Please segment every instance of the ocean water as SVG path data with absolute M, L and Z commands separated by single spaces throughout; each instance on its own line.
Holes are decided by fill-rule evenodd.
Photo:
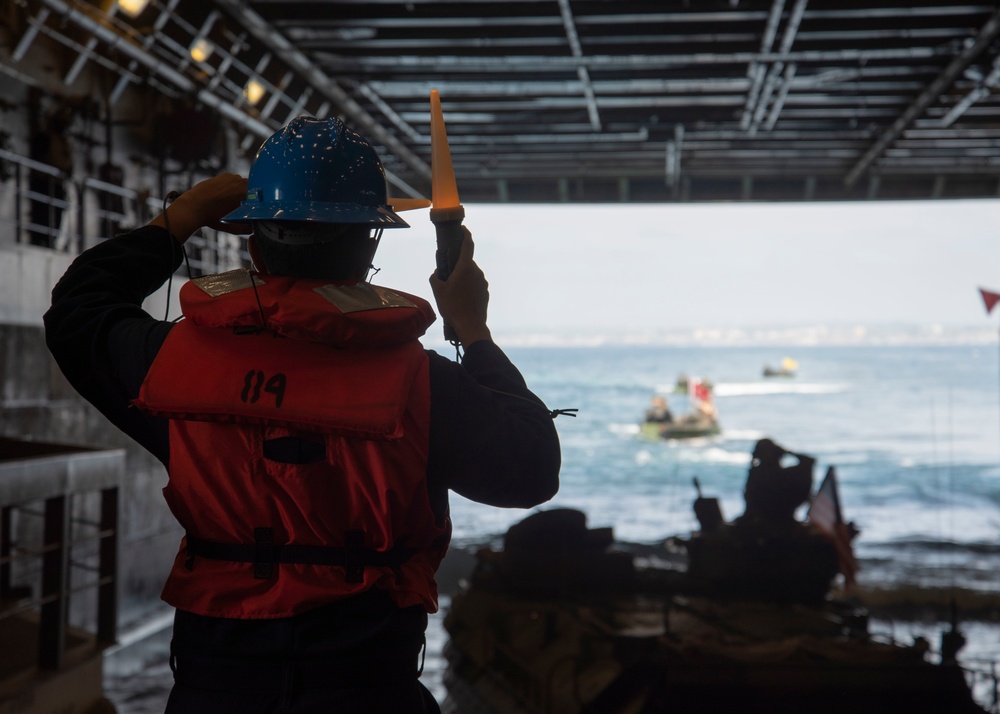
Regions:
M 577 408 L 578 417 L 559 416 L 555 422 L 561 439 L 563 461 L 560 493 L 541 508 L 572 507 L 586 512 L 589 527 L 612 527 L 618 540 L 654 545 L 673 535 L 686 535 L 697 526 L 691 507 L 696 494 L 692 481 L 697 476 L 704 494 L 719 498 L 726 519 L 743 513 L 742 492 L 754 443 L 766 436 L 791 451 L 815 457 L 814 489 L 830 466 L 836 468 L 844 516 L 861 529 L 854 546 L 862 564 L 858 584 L 870 588 L 940 588 L 975 593 L 996 604 L 994 617 L 965 622 L 964 663 L 986 670 L 1000 660 L 1000 406 L 1000 353 L 996 344 L 948 346 L 726 347 L 627 346 L 507 348 L 533 390 L 552 408 Z M 638 431 L 643 414 L 653 394 L 666 394 L 676 415 L 689 408 L 685 396 L 672 393 L 680 373 L 712 381 L 722 431 L 718 436 L 682 442 L 645 440 Z M 121 713 L 157 711 L 169 690 L 169 672 L 154 650 L 143 675 L 112 667 L 108 688 Z M 452 495 L 455 546 L 493 542 L 531 511 L 487 507 Z M 441 702 L 448 696 L 441 679 L 446 635 L 441 623 L 449 601 L 444 595 L 441 612 L 430 619 L 424 680 Z M 872 632 L 904 642 L 919 634 L 936 643 L 946 622 L 912 621 L 873 621 Z M 763 365 L 777 366 L 785 355 L 794 358 L 800 367 L 793 378 L 764 378 Z M 977 699 L 990 706 L 996 682 L 985 674 L 977 683 Z
M 589 527 L 612 527 L 618 539 L 652 544 L 672 535 L 689 533 L 696 525 L 691 506 L 696 494 L 692 481 L 697 476 L 705 496 L 719 497 L 725 518 L 740 516 L 744 507 L 742 492 L 754 443 L 765 436 L 791 451 L 817 458 L 813 486 L 817 489 L 829 466 L 836 470 L 844 516 L 861 528 L 854 545 L 862 561 L 872 561 L 860 574 L 862 583 L 920 577 L 910 585 L 955 584 L 1000 592 L 1000 537 L 1000 356 L 995 345 L 929 346 L 856 346 L 783 348 L 611 346 L 579 348 L 527 348 L 507 350 L 531 386 L 550 408 L 578 408 L 578 417 L 557 417 L 563 460 L 560 492 L 546 507 L 574 507 L 587 513 Z M 653 394 L 666 395 L 676 416 L 690 409 L 686 396 L 672 393 L 679 373 L 712 381 L 721 430 L 717 436 L 681 441 L 650 441 L 639 435 L 639 424 Z M 502 533 L 527 512 L 491 508 L 452 496 L 455 540 L 476 540 Z M 786 355 L 799 364 L 795 377 L 763 377 L 763 365 L 777 366 Z
M 727 520 L 743 514 L 743 489 L 754 443 L 766 436 L 790 451 L 815 457 L 814 491 L 830 466 L 836 471 L 844 517 L 861 529 L 853 544 L 861 565 L 859 587 L 900 593 L 920 604 L 920 592 L 975 596 L 976 612 L 958 616 L 968 644 L 960 654 L 978 702 L 996 712 L 1000 648 L 1000 353 L 996 344 L 943 346 L 688 347 L 624 346 L 507 349 L 529 383 L 550 408 L 579 408 L 577 418 L 557 417 L 563 457 L 560 492 L 541 508 L 570 507 L 585 511 L 589 528 L 612 527 L 617 540 L 655 545 L 674 535 L 686 536 L 698 526 L 692 510 L 696 476 L 704 495 L 718 498 Z M 721 430 L 717 436 L 687 441 L 651 441 L 640 436 L 639 424 L 653 394 L 666 395 L 676 416 L 691 408 L 685 396 L 672 393 L 679 373 L 712 381 Z M 452 496 L 452 513 L 456 543 L 496 539 L 528 512 L 490 508 Z M 922 635 L 935 647 L 949 622 L 920 608 L 903 618 L 873 618 L 869 629 L 875 636 L 905 644 Z M 796 376 L 789 378 L 763 377 L 764 365 L 778 366 L 786 355 L 799 362 Z M 431 621 L 431 636 L 440 641 L 446 639 L 439 618 Z M 433 671 L 428 673 L 439 697 L 447 696 Z

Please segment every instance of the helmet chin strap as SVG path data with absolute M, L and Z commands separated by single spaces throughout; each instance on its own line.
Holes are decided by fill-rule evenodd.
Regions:
M 379 246 L 383 232 L 383 228 L 376 228 L 370 238 L 376 242 L 371 255 L 371 260 L 373 260 Z M 380 268 L 376 267 L 372 262 L 368 269 L 369 274 L 365 280 L 365 282 L 371 283 L 372 280 L 377 273 L 380 272 Z

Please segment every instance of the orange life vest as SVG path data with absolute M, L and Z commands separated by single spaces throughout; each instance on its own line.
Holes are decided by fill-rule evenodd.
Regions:
M 179 294 L 186 319 L 174 326 L 151 366 L 135 404 L 149 413 L 170 418 L 169 484 L 163 491 L 169 507 L 186 532 L 161 597 L 174 607 L 202 615 L 245 619 L 286 617 L 377 587 L 386 590 L 399 607 L 418 605 L 433 613 L 437 608 L 436 570 L 448 546 L 451 522 L 435 520 L 426 487 L 430 398 L 427 356 L 417 339 L 435 319 L 430 304 L 419 298 L 363 283 L 345 285 L 236 271 L 189 281 Z M 293 456 L 273 451 L 292 444 Z

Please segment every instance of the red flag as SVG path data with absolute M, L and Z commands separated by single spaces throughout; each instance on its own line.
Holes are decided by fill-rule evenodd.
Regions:
M 709 386 L 704 383 L 701 379 L 693 378 L 688 381 L 689 389 L 689 397 L 693 400 L 699 402 L 707 402 L 711 401 L 711 392 Z
M 845 590 L 850 591 L 854 586 L 859 565 L 853 552 L 852 541 L 855 533 L 851 525 L 843 521 L 835 473 L 834 468 L 830 467 L 818 491 L 810 504 L 807 514 L 809 521 L 823 532 L 832 543 L 836 549 L 840 571 L 845 576 Z
M 1000 294 L 988 291 L 981 288 L 979 290 L 983 299 L 988 316 L 994 307 L 1000 300 Z

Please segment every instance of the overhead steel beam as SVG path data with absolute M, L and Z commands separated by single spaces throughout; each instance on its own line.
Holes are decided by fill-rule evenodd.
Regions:
M 179 0 L 169 0 L 166 6 L 161 9 L 152 27 L 152 31 L 145 36 L 141 43 L 144 49 L 149 50 L 158 39 L 165 38 L 163 30 L 167 22 L 173 15 Z M 109 113 L 124 91 L 130 80 L 124 73 L 115 84 L 108 96 L 107 100 Z M 128 68 L 130 73 L 135 71 L 138 64 L 136 60 L 131 60 Z M 117 7 L 116 3 L 111 7 Z
M 454 147 L 469 146 L 480 146 L 487 147 L 526 144 L 556 145 L 577 143 L 594 146 L 599 143 L 610 144 L 617 142 L 646 142 L 649 137 L 649 131 L 644 127 L 633 132 L 570 133 L 566 132 L 556 133 L 551 132 L 531 134 L 526 133 L 489 135 L 479 134 L 473 136 L 457 135 L 449 136 L 449 145 Z
M 441 17 L 399 17 L 352 19 L 318 20 L 308 24 L 320 28 L 356 27 L 386 29 L 421 29 L 428 30 L 451 29 L 470 29 L 480 27 L 494 27 L 498 24 L 531 27 L 535 26 L 554 27 L 561 24 L 561 18 L 553 16 L 541 16 L 517 14 L 505 14 L 501 17 L 484 17 L 472 14 L 463 16 Z M 685 23 L 752 23 L 764 18 L 766 14 L 760 11 L 749 11 L 701 12 L 694 11 L 677 13 L 665 12 L 597 14 L 591 15 L 575 13 L 576 25 L 595 25 L 601 27 L 610 27 L 622 25 L 654 23 L 673 25 Z M 285 19 L 274 22 L 275 26 L 282 28 L 301 25 L 302 21 Z M 528 0 L 533 3 L 538 0 Z
M 991 88 L 984 86 L 978 86 L 972 90 L 940 119 L 940 126 L 944 128 L 950 127 L 953 123 L 971 108 L 977 102 L 991 94 Z
M 976 37 L 975 41 L 966 47 L 892 124 L 865 153 L 845 177 L 844 182 L 847 187 L 851 187 L 868 168 L 902 133 L 910 123 L 927 109 L 971 62 L 981 54 L 1000 33 L 1000 8 L 986 22 Z
M 499 23 L 523 27 L 560 25 L 561 19 L 556 17 L 506 14 L 501 17 L 484 17 L 472 14 L 458 17 L 368 17 L 361 19 L 348 18 L 331 20 L 309 19 L 308 24 L 319 29 L 330 28 L 422 29 L 431 30 L 494 27 Z M 757 10 L 732 10 L 715 12 L 686 11 L 682 12 L 615 13 L 607 14 L 596 13 L 592 15 L 575 13 L 576 26 L 591 25 L 602 27 L 613 27 L 617 25 L 646 24 L 675 25 L 709 23 L 732 25 L 740 23 L 753 24 L 765 19 L 771 13 Z M 990 9 L 988 5 L 971 3 L 960 5 L 942 0 L 941 4 L 924 7 L 911 6 L 906 9 L 907 18 L 932 18 L 946 16 L 979 15 Z M 898 17 L 899 9 L 883 7 L 836 9 L 812 10 L 810 16 L 820 20 L 869 20 Z M 302 20 L 283 19 L 274 21 L 275 28 L 287 28 L 302 26 Z M 297 7 L 303 6 L 302 0 L 281 0 Z M 474 2 L 466 2 L 462 4 L 474 6 Z M 538 0 L 525 0 L 527 4 Z M 373 1 L 364 5 L 377 5 Z
M 584 55 L 574 22 L 573 14 L 569 4 L 569 0 L 558 0 L 564 28 L 573 55 L 578 61 L 576 69 L 587 105 L 588 115 L 592 126 L 595 131 L 600 131 L 602 127 L 594 92 L 587 67 L 583 60 Z
M 931 59 L 954 54 L 946 45 L 920 47 L 826 50 L 802 50 L 785 53 L 773 52 L 720 52 L 665 54 L 589 55 L 586 62 L 591 69 L 612 70 L 659 69 L 666 67 L 711 67 L 719 65 L 741 65 L 750 63 L 793 62 L 800 64 L 849 63 L 874 63 L 883 61 Z M 338 70 L 373 72 L 387 70 L 412 72 L 416 74 L 435 72 L 451 75 L 458 73 L 475 74 L 487 71 L 518 72 L 526 75 L 576 70 L 577 61 L 571 57 L 529 55 L 500 55 L 492 56 L 440 55 L 432 56 L 408 55 L 347 57 L 317 51 L 312 56 L 326 66 Z M 215 0 L 219 2 L 231 2 L 235 0 Z
M 752 83 L 741 118 L 741 128 L 748 129 L 756 106 L 761 88 L 767 69 L 757 61 L 751 61 L 746 74 Z M 773 0 L 761 41 L 760 52 L 763 54 L 771 51 L 783 10 L 785 0 Z
M 87 69 L 118 71 L 119 86 L 138 84 L 173 98 L 199 87 L 237 110 L 271 130 L 298 113 L 339 114 L 371 138 L 385 158 L 386 175 L 396 195 L 427 189 L 426 174 L 415 170 L 377 127 L 429 165 L 427 96 L 436 88 L 445 99 L 454 164 L 479 200 L 558 198 L 575 201 L 602 195 L 629 201 L 739 199 L 744 176 L 749 180 L 746 200 L 765 200 L 785 192 L 791 198 L 843 199 L 927 196 L 933 177 L 962 173 L 968 177 L 949 183 L 945 195 L 964 193 L 994 195 L 1000 179 L 1000 87 L 988 86 L 989 61 L 984 50 L 886 145 L 852 188 L 843 181 L 860 158 L 970 44 L 999 6 L 994 0 L 908 3 L 903 0 L 851 5 L 785 0 L 724 1 L 689 12 L 663 10 L 656 4 L 567 1 L 493 3 L 415 0 L 415 9 L 395 0 L 297 0 L 284 6 L 279 0 L 157 0 L 157 9 L 179 1 L 163 31 L 149 33 L 155 13 L 140 27 L 98 15 L 112 0 L 57 0 L 103 25 L 165 66 L 151 66 L 101 38 L 90 52 Z M 60 77 L 94 34 L 53 12 L 45 0 L 29 0 L 28 22 L 44 7 L 50 14 L 40 31 L 71 52 Z M 241 99 L 243 86 L 263 52 L 273 57 L 267 76 L 258 76 L 269 92 L 253 109 Z M 197 65 L 190 60 L 189 41 L 200 34 L 216 44 L 216 55 Z M 241 130 L 246 149 L 261 133 Z M 185 15 L 213 20 L 186 24 Z M 25 57 L 37 55 L 36 40 Z
M 110 71 L 115 72 L 134 80 L 139 79 L 125 67 L 121 67 L 110 60 L 95 52 L 66 35 L 57 31 L 36 19 L 30 19 L 28 22 L 37 28 L 39 32 L 53 39 L 73 51 L 86 56 L 96 64 Z
M 979 15 L 992 9 L 992 5 L 984 3 L 959 3 L 948 0 L 942 0 L 941 4 L 924 7 L 909 5 L 905 8 L 905 13 L 908 18 L 972 15 Z M 893 18 L 898 17 L 900 12 L 898 8 L 888 7 L 870 7 L 866 8 L 852 8 L 815 10 L 809 14 L 817 20 L 842 19 L 849 19 L 868 20 L 880 18 Z
M 366 83 L 361 83 L 355 88 L 371 102 L 401 131 L 409 137 L 411 141 L 418 142 L 430 141 L 429 135 L 422 135 L 408 123 L 385 101 L 379 89 Z M 431 90 L 437 88 L 427 85 L 419 95 L 422 100 L 426 100 L 430 95 Z M 429 112 L 423 112 L 423 118 L 429 121 Z M 445 89 L 446 95 L 449 90 Z
M 682 146 L 684 137 L 684 125 L 678 124 L 675 128 L 674 138 L 666 143 L 666 151 L 665 181 L 667 186 L 672 188 L 678 185 L 680 181 L 681 171 Z
M 28 27 L 22 36 L 11 55 L 11 60 L 16 63 L 21 61 L 40 31 L 50 13 L 50 9 L 42 7 L 39 11 L 35 18 L 30 22 Z
M 787 75 L 784 80 L 779 79 L 786 65 L 782 60 L 771 65 L 761 96 L 758 100 L 748 130 L 749 136 L 755 136 L 769 105 L 771 96 L 779 85 L 783 81 L 783 95 L 787 96 L 787 87 L 791 77 Z M 790 14 L 779 48 L 780 54 L 786 54 L 790 51 L 796 37 L 808 0 L 797 0 Z M 780 99 L 783 104 L 784 96 Z
M 540 79 L 536 81 L 481 82 L 444 80 L 434 86 L 430 82 L 383 80 L 368 82 L 363 86 L 375 92 L 381 100 L 418 98 L 422 101 L 432 88 L 466 97 L 517 97 L 536 96 L 543 97 L 576 95 L 580 93 L 580 84 L 570 81 Z M 628 79 L 591 81 L 595 91 L 602 95 L 637 95 L 734 93 L 741 94 L 749 90 L 750 80 L 744 77 L 733 78 L 677 79 Z M 826 91 L 907 92 L 923 88 L 927 83 L 914 81 L 883 81 L 865 80 L 861 74 L 854 74 L 853 80 L 845 75 L 804 76 L 793 73 L 792 88 L 797 90 L 822 89 Z M 913 71 L 897 73 L 911 75 Z
M 941 119 L 941 127 L 948 127 L 979 101 L 990 95 L 993 89 L 1000 86 L 1000 55 L 994 59 L 992 69 L 988 75 Z
M 797 64 L 791 63 L 785 68 L 785 75 L 780 88 L 778 96 L 772 105 L 772 107 L 765 123 L 765 129 L 770 132 L 775 125 L 782 109 L 787 99 L 788 94 L 792 85 L 797 68 Z
M 562 80 L 515 81 L 500 82 L 464 81 L 444 80 L 435 84 L 425 81 L 412 82 L 377 80 L 365 84 L 384 98 L 404 99 L 414 97 L 425 98 L 431 89 L 446 91 L 466 97 L 497 96 L 507 97 L 579 95 L 581 87 L 577 82 Z M 591 81 L 592 86 L 601 94 L 659 94 L 720 92 L 741 93 L 748 88 L 748 79 L 740 77 L 709 79 L 641 79 L 605 80 Z
M 431 176 L 431 167 L 388 131 L 356 101 L 349 95 L 285 37 L 274 29 L 263 17 L 247 6 L 244 0 L 214 0 L 215 4 L 225 9 L 251 34 L 297 72 L 322 95 L 326 97 L 347 116 L 351 123 L 372 139 L 380 143 L 418 174 L 428 180 Z

